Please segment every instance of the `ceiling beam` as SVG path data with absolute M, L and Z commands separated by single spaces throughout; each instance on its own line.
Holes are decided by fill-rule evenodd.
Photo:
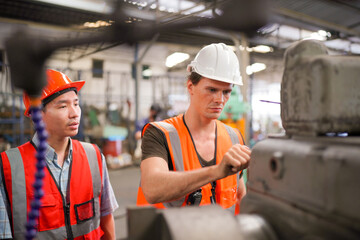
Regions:
M 270 10 L 273 12 L 271 13 L 285 17 L 295 19 L 313 26 L 316 25 L 320 27 L 322 27 L 328 30 L 333 30 L 350 35 L 356 36 L 360 37 L 360 32 L 356 30 L 343 26 L 323 20 L 304 14 L 287 9 L 283 8 L 274 8 Z

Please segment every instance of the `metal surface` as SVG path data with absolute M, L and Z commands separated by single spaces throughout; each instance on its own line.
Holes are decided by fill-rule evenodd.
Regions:
M 357 239 L 360 235 L 360 203 L 354 200 L 360 197 L 359 179 L 360 163 L 357 158 L 360 154 L 360 140 L 357 136 L 352 138 L 304 137 L 283 138 L 277 137 L 265 140 L 256 144 L 252 152 L 252 162 L 250 168 L 250 174 L 247 186 L 248 193 L 241 206 L 242 212 L 249 213 L 255 212 L 260 213 L 276 228 L 277 233 L 281 234 L 281 239 L 287 239 L 294 235 L 313 235 L 325 239 Z
M 321 42 L 313 40 L 309 40 L 295 44 L 287 49 L 285 53 L 285 69 L 282 82 L 281 97 L 281 111 L 282 123 L 285 129 L 288 134 L 307 135 L 319 135 L 329 133 L 337 133 L 341 132 L 354 133 L 360 133 L 360 90 L 360 83 L 359 79 L 360 73 L 360 57 L 332 56 L 328 55 L 326 47 Z
M 128 229 L 129 239 L 134 240 L 154 239 L 161 240 L 188 240 L 192 239 L 201 240 L 216 240 L 220 239 L 235 240 L 245 240 L 249 239 L 254 240 L 276 240 L 277 238 L 271 227 L 264 218 L 258 215 L 243 215 L 234 217 L 232 213 L 223 209 L 219 206 L 215 205 L 208 205 L 199 207 L 173 208 L 165 210 L 161 210 L 150 207 L 146 207 L 138 208 L 134 207 L 128 208 Z
M 232 214 L 218 206 L 205 206 L 203 207 L 191 207 L 179 209 L 177 208 L 173 208 L 162 212 L 162 216 L 166 224 L 166 228 L 169 231 L 171 239 L 177 240 L 200 239 L 236 239 L 240 232 Z
M 252 152 L 252 161 L 249 168 L 250 173 L 247 185 L 248 192 L 241 205 L 242 213 L 257 213 L 264 217 L 271 225 L 280 239 L 360 239 L 360 202 L 356 200 L 360 197 L 359 178 L 360 164 L 360 137 L 356 135 L 359 131 L 360 94 L 360 83 L 358 79 L 360 72 L 360 58 L 350 57 L 328 56 L 326 47 L 319 42 L 313 41 L 305 41 L 295 44 L 287 50 L 285 56 L 285 70 L 283 78 L 281 93 L 281 111 L 283 123 L 287 135 L 271 137 L 256 144 Z M 327 133 L 336 133 L 347 132 L 352 137 L 342 137 L 335 134 L 328 137 Z
M 239 239 L 250 240 L 248 239 L 255 240 L 274 240 L 278 239 L 274 231 L 271 226 L 262 216 L 255 214 L 243 214 L 236 216 L 237 226 L 240 232 L 240 236 L 239 234 L 236 239 L 241 240 Z

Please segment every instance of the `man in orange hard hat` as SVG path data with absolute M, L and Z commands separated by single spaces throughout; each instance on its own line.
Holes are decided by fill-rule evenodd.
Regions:
M 190 105 L 184 114 L 163 121 L 150 123 L 143 128 L 141 174 L 141 182 L 138 192 L 137 205 L 144 205 L 153 204 L 159 208 L 166 208 L 176 206 L 218 204 L 234 213 L 238 213 L 239 201 L 245 194 L 245 186 L 240 172 L 249 165 L 251 151 L 244 143 L 240 132 L 222 123 L 217 119 L 229 98 L 234 84 L 242 85 L 237 57 L 231 48 L 222 43 L 208 45 L 202 48 L 188 67 L 190 74 L 187 81 L 187 88 L 190 98 Z
M 41 101 L 43 106 L 42 115 L 48 135 L 48 145 L 42 146 L 36 135 L 28 142 L 20 146 L 1 153 L 1 166 L 3 174 L 0 181 L 0 190 L 7 195 L 4 202 L 8 201 L 5 207 L 0 207 L 0 217 L 9 215 L 11 233 L 4 233 L 4 236 L 11 236 L 15 239 L 23 239 L 28 212 L 30 208 L 30 203 L 34 196 L 32 185 L 34 179 L 36 159 L 35 157 L 36 149 L 40 147 L 46 147 L 46 163 L 43 189 L 44 195 L 41 201 L 40 214 L 37 225 L 37 239 L 115 239 L 114 219 L 112 214 L 118 206 L 109 179 L 104 157 L 96 145 L 70 139 L 77 134 L 80 121 L 81 111 L 77 94 L 84 85 L 84 81 L 73 82 L 64 73 L 50 69 L 46 71 L 48 84 L 42 91 Z M 30 100 L 28 95 L 24 94 L 25 115 L 30 116 Z M 8 209 L 5 213 L 1 215 L 1 209 Z M 0 219 L 1 223 L 9 219 Z

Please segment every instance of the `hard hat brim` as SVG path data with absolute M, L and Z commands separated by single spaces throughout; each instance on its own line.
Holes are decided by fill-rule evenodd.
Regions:
M 187 71 L 190 72 L 195 72 L 202 76 L 203 77 L 214 80 L 223 82 L 230 83 L 235 85 L 242 86 L 243 84 L 241 77 L 240 75 L 240 79 L 237 81 L 232 81 L 227 78 L 222 78 L 218 76 L 211 75 L 204 73 L 203 73 L 196 68 L 197 67 L 192 64 L 189 64 L 187 67 Z
M 50 93 L 46 95 L 42 94 L 41 98 L 40 99 L 42 100 L 46 98 L 59 91 L 69 88 L 76 88 L 77 92 L 78 93 L 81 89 L 84 86 L 85 82 L 84 80 L 79 80 L 81 81 L 72 82 L 65 85 L 59 87 L 55 89 Z M 29 108 L 28 108 L 26 109 L 25 110 L 24 115 L 28 117 L 30 116 L 29 112 Z M 24 95 L 27 95 L 25 92 Z

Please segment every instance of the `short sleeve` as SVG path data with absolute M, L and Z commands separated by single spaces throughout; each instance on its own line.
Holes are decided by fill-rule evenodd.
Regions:
M 167 146 L 166 140 L 164 135 L 162 131 L 151 125 L 146 129 L 146 130 L 143 136 L 141 148 L 142 148 L 142 161 L 148 158 L 153 157 L 158 157 L 163 159 L 168 162 L 169 158 L 169 154 L 166 146 Z
M 101 195 L 101 208 L 100 206 L 101 217 L 102 217 L 114 212 L 118 207 L 118 204 L 112 187 L 110 181 L 107 168 L 106 166 L 106 162 L 104 157 L 102 153 L 101 155 L 102 157 L 103 179 Z

